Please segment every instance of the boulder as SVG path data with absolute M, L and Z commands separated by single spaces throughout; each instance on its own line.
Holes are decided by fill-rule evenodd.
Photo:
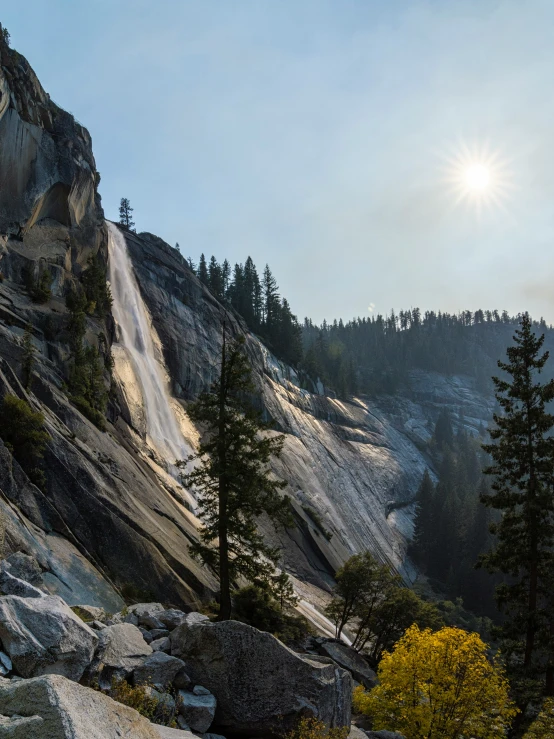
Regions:
M 135 685 L 150 685 L 159 690 L 163 690 L 172 683 L 177 674 L 184 670 L 185 664 L 182 660 L 166 654 L 162 652 L 156 652 L 147 656 L 143 663 L 134 669 L 132 678 Z
M 176 729 L 168 727 L 155 724 L 152 724 L 152 726 L 155 730 L 161 739 L 197 739 L 196 735 L 192 734 L 188 729 L 183 730 L 181 729 Z
M 24 598 L 16 596 L 0 597 L 0 639 L 15 668 L 19 674 L 26 678 L 48 674 L 59 674 L 76 681 L 80 679 L 93 657 L 98 638 L 97 634 L 79 619 L 71 610 L 62 599 L 56 596 L 44 596 L 37 598 Z
M 318 650 L 322 655 L 330 658 L 342 667 L 350 672 L 355 680 L 360 683 L 367 689 L 372 689 L 377 683 L 377 675 L 369 666 L 365 659 L 351 647 L 337 640 L 325 640 L 318 645 Z
M 9 571 L 14 577 L 18 578 L 38 587 L 42 587 L 43 579 L 42 571 L 40 566 L 35 558 L 19 551 L 11 554 L 5 560 L 9 565 Z
M 171 642 L 169 637 L 164 637 L 159 639 L 153 640 L 151 643 L 151 647 L 153 651 L 158 652 L 156 651 L 169 652 L 171 649 Z
M 316 717 L 332 727 L 350 726 L 352 682 L 350 674 L 335 664 L 322 664 L 294 652 L 271 635 L 239 622 L 231 621 L 216 623 L 205 621 L 194 625 L 182 624 L 171 633 L 172 654 L 186 660 L 187 672 L 195 683 L 206 687 L 217 698 L 216 727 L 226 733 L 272 736 L 282 736 L 294 728 L 300 716 Z
M 165 637 L 169 636 L 169 630 L 165 628 L 156 628 L 148 632 L 153 641 Z M 140 626 L 141 632 L 143 629 Z
M 187 614 L 180 610 L 176 609 L 169 609 L 158 615 L 158 618 L 167 629 L 171 631 L 181 624 L 186 618 Z
M 12 662 L 9 656 L 0 650 L 0 676 L 4 676 L 8 674 L 12 671 L 13 667 Z
M 186 668 L 182 668 L 173 678 L 173 684 L 174 688 L 179 689 L 186 690 L 191 686 L 192 682 L 187 672 L 186 673 Z
M 136 668 L 140 666 L 148 655 L 152 654 L 152 649 L 145 641 L 139 629 L 134 625 L 126 623 L 109 626 L 98 632 L 99 640 L 94 660 L 88 675 L 89 681 L 97 678 L 101 688 L 108 688 L 113 678 L 121 679 L 127 677 Z
M 0 592 L 6 595 L 13 595 L 25 598 L 40 598 L 46 595 L 44 592 L 27 582 L 14 576 L 6 567 L 5 561 L 0 567 Z
M 193 732 L 204 733 L 209 729 L 213 721 L 215 715 L 217 703 L 215 696 L 209 693 L 206 695 L 197 695 L 180 690 L 178 693 L 178 708 L 179 712 Z
M 147 614 L 143 616 L 139 616 L 139 626 L 147 628 L 151 630 L 164 631 L 168 631 L 165 628 L 163 623 L 154 615 Z
M 145 718 L 133 709 L 116 702 L 99 692 L 82 686 L 59 675 L 49 675 L 0 686 L 0 714 L 13 718 L 20 716 L 29 722 L 21 734 L 0 734 L 19 739 L 34 737 L 38 739 L 159 739 L 160 735 Z
M 0 736 L 6 739 L 29 739 L 29 737 L 41 737 L 40 733 L 44 723 L 42 718 L 38 716 L 24 717 L 16 715 L 9 717 L 0 715 Z

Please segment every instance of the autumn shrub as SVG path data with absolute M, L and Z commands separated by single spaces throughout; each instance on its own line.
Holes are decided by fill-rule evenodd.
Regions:
M 353 710 L 372 716 L 375 730 L 385 729 L 402 733 L 409 739 L 425 739 L 429 737 L 446 737 L 453 739 L 476 736 L 480 739 L 494 739 L 505 736 L 511 720 L 517 712 L 508 695 L 509 686 L 503 670 L 498 662 L 490 662 L 486 655 L 488 647 L 477 634 L 450 627 L 446 627 L 434 633 L 429 629 L 420 630 L 417 625 L 412 625 L 391 651 L 385 653 L 378 669 L 379 684 L 369 694 L 359 687 L 354 691 Z
M 554 739 L 554 699 L 550 698 L 547 698 L 544 703 L 541 711 L 524 736 L 524 739 Z
M 346 739 L 350 731 L 350 727 L 330 728 L 325 725 L 325 723 L 315 718 L 302 718 L 299 722 L 297 727 L 286 736 L 286 739 Z

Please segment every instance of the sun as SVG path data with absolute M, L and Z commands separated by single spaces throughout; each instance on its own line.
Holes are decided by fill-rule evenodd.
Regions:
M 484 209 L 498 207 L 505 208 L 513 188 L 513 180 L 509 167 L 509 162 L 499 151 L 492 148 L 487 144 L 475 145 L 471 146 L 466 143 L 460 143 L 452 154 L 442 156 L 445 182 L 453 195 L 455 205 L 464 204 L 474 209 L 479 213 Z
M 463 173 L 463 177 L 468 190 L 480 192 L 491 186 L 491 174 L 490 170 L 486 165 L 479 163 L 473 163 L 468 166 Z

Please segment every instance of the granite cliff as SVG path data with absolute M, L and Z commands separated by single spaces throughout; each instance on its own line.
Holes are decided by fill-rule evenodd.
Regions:
M 34 554 L 43 569 L 45 586 L 71 604 L 85 602 L 115 610 L 121 605 L 121 592 L 130 589 L 168 603 L 192 607 L 213 594 L 217 585 L 211 574 L 188 557 L 188 546 L 195 536 L 194 502 L 171 475 L 167 463 L 149 437 L 141 387 L 113 316 L 87 318 L 86 342 L 112 354 L 114 363 L 106 432 L 100 431 L 69 402 L 64 388 L 69 354 L 65 294 L 78 281 L 93 255 L 105 266 L 109 258 L 109 237 L 98 192 L 99 177 L 94 160 L 90 135 L 74 118 L 51 102 L 26 60 L 0 40 L 0 392 L 22 396 L 43 413 L 50 438 L 45 459 L 46 487 L 39 491 L 0 441 L 0 510 L 6 522 L 6 549 Z M 414 571 L 406 557 L 414 494 L 428 461 L 424 448 L 441 407 L 464 413 L 467 424 L 476 428 L 491 415 L 492 401 L 477 392 L 471 379 L 413 372 L 408 386 L 397 395 L 346 401 L 302 390 L 295 371 L 278 361 L 230 308 L 219 303 L 199 281 L 178 252 L 153 234 L 122 232 L 151 322 L 153 349 L 171 389 L 171 404 L 186 443 L 192 447 L 199 434 L 186 416 L 186 407 L 216 376 L 224 320 L 230 334 L 246 333 L 261 409 L 286 438 L 283 457 L 275 463 L 274 472 L 287 481 L 298 524 L 296 529 L 277 533 L 261 522 L 267 537 L 282 546 L 285 567 L 300 580 L 325 589 L 332 583 L 333 570 L 353 552 L 368 548 L 409 579 Z M 30 324 L 37 354 L 31 394 L 22 387 L 23 332 Z M 38 280 L 46 270 L 52 275 L 50 300 L 43 304 L 33 303 L 25 286 L 26 274 Z

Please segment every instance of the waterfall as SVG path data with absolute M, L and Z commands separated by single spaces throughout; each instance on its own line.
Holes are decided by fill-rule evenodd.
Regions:
M 171 406 L 164 369 L 157 360 L 152 336 L 153 328 L 145 305 L 139 290 L 123 233 L 112 223 L 107 221 L 109 237 L 109 278 L 113 300 L 112 313 L 118 325 L 119 341 L 126 351 L 131 361 L 137 379 L 141 387 L 146 419 L 147 434 L 159 454 L 171 464 L 180 459 L 186 459 L 192 451 L 183 438 L 175 413 Z

